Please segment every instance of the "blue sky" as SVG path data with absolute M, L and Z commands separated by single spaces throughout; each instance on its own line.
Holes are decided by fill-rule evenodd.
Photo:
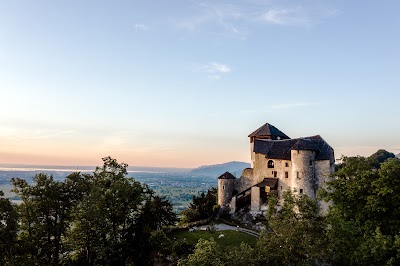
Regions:
M 101 157 L 110 155 L 131 165 L 190 167 L 236 160 L 250 161 L 248 134 L 268 121 L 293 138 L 320 134 L 335 150 L 336 156 L 369 155 L 381 147 L 395 153 L 400 153 L 400 124 L 398 119 L 400 88 L 400 1 L 322 1 L 318 0 L 280 1 L 74 1 L 0 1 L 0 163 L 79 165 L 101 164 Z

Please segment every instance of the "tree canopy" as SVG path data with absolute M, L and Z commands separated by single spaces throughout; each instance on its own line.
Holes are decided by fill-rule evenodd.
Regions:
M 175 224 L 176 216 L 172 209 L 171 203 L 164 198 L 158 196 L 146 186 L 127 176 L 127 164 L 121 163 L 110 157 L 105 157 L 103 167 L 97 167 L 93 174 L 74 173 L 68 176 L 62 181 L 55 181 L 51 175 L 39 174 L 33 177 L 33 184 L 28 184 L 24 179 L 12 179 L 14 186 L 14 191 L 22 200 L 21 205 L 13 205 L 6 199 L 0 198 L 0 262 L 5 265 L 59 265 L 63 264 L 80 265 L 143 265 L 152 263 L 153 244 L 148 240 L 152 234 L 166 225 Z

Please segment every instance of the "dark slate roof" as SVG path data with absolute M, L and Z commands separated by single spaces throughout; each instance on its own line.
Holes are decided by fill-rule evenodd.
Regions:
M 225 173 L 218 177 L 218 179 L 236 179 L 235 176 L 234 176 L 230 173 L 229 172 L 225 172 Z
M 272 125 L 267 123 L 249 135 L 249 137 L 262 137 L 271 136 L 274 140 L 276 137 L 280 137 L 282 139 L 290 139 L 288 136 Z
M 280 159 L 291 160 L 291 150 L 311 150 L 316 152 L 316 160 L 334 160 L 333 150 L 325 140 L 321 136 L 318 135 L 314 136 L 294 139 L 280 140 L 256 139 L 254 145 L 254 152 L 264 154 L 269 158 L 274 159 Z
M 264 178 L 263 181 L 255 185 L 255 186 L 260 187 L 264 187 L 269 186 L 267 187 L 273 188 L 277 185 L 278 181 L 278 179 L 276 178 Z

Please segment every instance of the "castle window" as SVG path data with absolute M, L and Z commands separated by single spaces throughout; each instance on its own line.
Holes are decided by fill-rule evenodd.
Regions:
M 285 172 L 285 178 L 288 178 L 288 172 Z
M 223 185 L 222 187 L 223 191 L 225 189 L 225 185 Z
M 309 162 L 310 167 L 311 166 L 313 165 L 313 161 L 311 159 Z
M 300 194 L 303 194 L 303 189 L 300 189 Z
M 281 187 L 281 191 L 283 189 L 281 185 L 280 189 Z
M 274 162 L 271 160 L 269 160 L 268 163 L 268 168 L 274 168 Z
M 277 171 L 274 171 L 274 176 L 276 179 L 277 175 Z
M 299 180 L 300 178 L 300 173 L 298 172 L 297 171 L 296 175 Z
M 287 161 L 285 164 L 285 167 L 288 167 L 289 165 Z

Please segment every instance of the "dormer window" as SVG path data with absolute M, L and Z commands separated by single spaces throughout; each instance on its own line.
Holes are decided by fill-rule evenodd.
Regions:
M 268 163 L 268 168 L 274 168 L 274 164 L 273 160 L 269 160 Z

